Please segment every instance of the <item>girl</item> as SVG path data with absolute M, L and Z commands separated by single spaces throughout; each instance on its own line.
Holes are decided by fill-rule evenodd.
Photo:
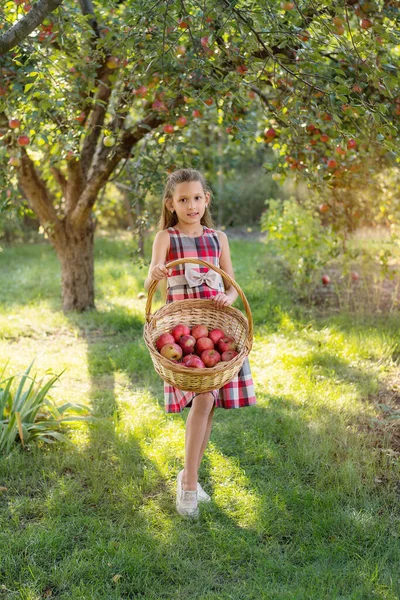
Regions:
M 144 286 L 147 291 L 152 280 L 167 279 L 167 302 L 191 298 L 211 298 L 219 307 L 231 305 L 238 295 L 234 287 L 230 286 L 225 289 L 223 280 L 217 273 L 202 266 L 189 263 L 179 265 L 168 272 L 165 263 L 181 258 L 199 258 L 219 266 L 234 279 L 228 240 L 224 232 L 214 230 L 210 213 L 211 191 L 202 173 L 192 169 L 181 169 L 170 174 L 165 185 L 160 229 L 154 240 L 150 268 Z M 164 382 L 165 411 L 169 413 L 180 412 L 186 407 L 191 408 L 186 422 L 184 469 L 177 476 L 176 508 L 179 514 L 191 517 L 198 517 L 198 502 L 211 500 L 198 482 L 198 472 L 211 432 L 214 407 L 230 409 L 254 405 L 256 401 L 249 364 L 247 357 L 239 374 L 220 389 L 205 393 L 182 391 Z

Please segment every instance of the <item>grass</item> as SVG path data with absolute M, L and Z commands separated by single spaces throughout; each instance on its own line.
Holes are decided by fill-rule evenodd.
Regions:
M 9 358 L 8 374 L 23 371 L 33 358 L 37 372 L 66 370 L 53 394 L 56 402 L 76 401 L 90 404 L 99 420 L 95 425 L 81 424 L 68 432 L 76 446 L 29 447 L 28 452 L 18 448 L 0 464 L 0 522 L 0 598 L 34 600 L 45 598 L 92 600 L 132 598 L 147 600 L 260 600 L 362 600 L 399 598 L 400 531 L 398 447 L 393 444 L 393 429 L 377 403 L 397 370 L 399 317 L 316 313 L 295 304 L 275 261 L 258 241 L 232 240 L 231 245 L 236 277 L 251 303 L 255 324 L 255 343 L 250 358 L 258 400 L 256 407 L 235 411 L 216 410 L 211 438 L 201 469 L 200 480 L 214 501 L 202 507 L 199 522 L 190 522 L 177 515 L 174 508 L 175 478 L 183 463 L 186 414 L 166 415 L 163 405 L 161 381 L 155 373 L 142 337 L 145 300 L 137 298 L 147 271 L 132 263 L 130 239 L 103 237 L 96 240 L 96 312 L 68 316 L 60 312 L 59 269 L 53 250 L 47 245 L 23 245 L 4 249 L 0 256 L 0 371 Z

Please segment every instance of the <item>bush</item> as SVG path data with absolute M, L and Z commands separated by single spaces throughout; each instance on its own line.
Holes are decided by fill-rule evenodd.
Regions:
M 340 250 L 338 240 L 330 227 L 324 227 L 314 216 L 292 198 L 282 201 L 274 199 L 268 200 L 268 210 L 261 216 L 261 230 L 267 232 L 266 244 L 269 250 L 280 257 L 291 276 L 294 287 L 301 297 L 308 296 L 314 284 L 316 275 L 320 270 L 333 257 L 338 255 Z
M 48 394 L 50 390 L 62 374 L 55 375 L 42 386 L 43 379 L 36 383 L 36 376 L 30 377 L 29 374 L 33 363 L 31 363 L 16 386 L 17 376 L 12 376 L 0 381 L 0 451 L 9 453 L 17 442 L 21 443 L 24 448 L 31 440 L 40 440 L 47 443 L 53 443 L 57 440 L 70 443 L 69 439 L 59 431 L 61 424 L 67 422 L 72 422 L 84 420 L 92 420 L 91 416 L 80 416 L 73 414 L 63 415 L 70 411 L 80 412 L 87 411 L 86 407 L 77 404 L 67 403 L 57 408 Z M 0 376 L 4 375 L 4 369 Z

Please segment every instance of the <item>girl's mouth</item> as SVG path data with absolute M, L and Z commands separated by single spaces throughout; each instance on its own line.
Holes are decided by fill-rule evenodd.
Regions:
M 191 217 L 198 216 L 199 213 L 188 213 L 187 217 L 188 216 Z

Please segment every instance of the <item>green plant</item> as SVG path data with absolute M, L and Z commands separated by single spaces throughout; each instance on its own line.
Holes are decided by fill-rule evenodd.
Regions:
M 20 441 L 23 447 L 32 440 L 39 440 L 46 443 L 53 443 L 57 440 L 72 444 L 71 440 L 59 431 L 61 423 L 86 420 L 92 420 L 91 416 L 70 414 L 63 416 L 69 411 L 81 412 L 88 410 L 85 406 L 73 403 L 67 403 L 58 407 L 54 403 L 49 395 L 49 391 L 60 377 L 63 371 L 59 375 L 55 375 L 43 385 L 43 378 L 36 382 L 36 376 L 28 376 L 33 364 L 33 360 L 21 377 L 18 386 L 13 386 L 17 381 L 17 376 L 12 376 L 0 381 L 0 451 L 9 453 L 16 442 Z M 5 367 L 0 376 L 4 375 Z
M 273 199 L 268 200 L 268 210 L 261 216 L 261 230 L 267 232 L 266 244 L 269 250 L 280 256 L 284 264 L 290 273 L 295 290 L 303 296 L 309 292 L 314 282 L 316 274 L 327 264 L 328 260 L 337 255 L 339 251 L 337 235 L 336 237 L 330 227 L 325 227 L 314 217 L 312 213 L 298 203 L 292 197 L 287 200 L 281 201 Z

